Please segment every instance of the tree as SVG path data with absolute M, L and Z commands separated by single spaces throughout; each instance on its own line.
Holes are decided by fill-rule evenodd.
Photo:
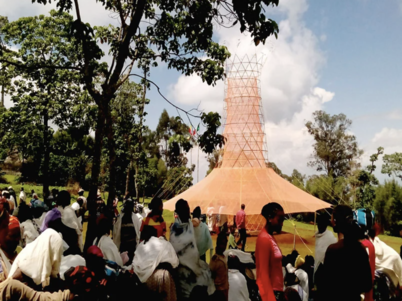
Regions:
M 374 208 L 376 211 L 376 218 L 381 226 L 386 230 L 391 232 L 392 235 L 399 236 L 399 231 L 401 230 L 402 222 L 402 187 L 394 180 L 390 181 L 385 181 L 384 185 L 379 185 L 376 191 L 376 197 L 374 203 Z
M 209 175 L 210 173 L 215 168 L 219 168 L 221 165 L 222 163 L 223 151 L 224 153 L 223 149 L 215 149 L 211 155 L 210 153 L 207 157 L 208 166 L 209 168 L 206 175 Z
M 5 94 L 9 91 L 11 79 L 9 75 L 10 71 L 10 66 L 7 66 L 7 64 L 1 64 L 0 71 L 0 82 L 1 88 L 0 103 L 0 107 L 4 107 Z M 9 22 L 8 23 L 8 18 L 4 16 L 0 16 L 0 45 L 3 45 L 3 35 L 2 31 L 3 27 L 7 25 Z
M 322 175 L 313 175 L 306 181 L 305 190 L 311 194 L 322 200 L 335 205 L 341 204 L 345 204 L 350 205 L 350 191 L 347 180 L 343 177 L 334 178 L 330 176 Z
M 304 181 L 305 183 L 306 176 L 300 173 L 298 170 L 294 169 L 291 176 L 290 177 L 285 175 L 285 179 L 286 177 L 288 181 L 297 187 L 303 190 L 305 190 L 305 186 Z
M 189 127 L 185 124 L 182 121 L 179 117 L 170 117 L 165 109 L 161 115 L 159 121 L 156 131 L 157 138 L 159 139 L 161 148 L 161 154 L 164 158 L 167 167 L 171 168 L 185 165 L 184 155 L 183 151 L 188 152 L 193 146 L 189 139 Z
M 386 155 L 384 155 L 383 160 L 384 164 L 383 164 L 381 172 L 384 174 L 388 174 L 388 176 L 394 175 L 402 180 L 402 153 L 395 152 L 394 154 Z
M 44 199 L 49 195 L 49 181 L 48 172 L 51 152 L 50 147 L 53 131 L 49 124 L 53 123 L 60 127 L 66 126 L 70 119 L 70 113 L 74 105 L 82 95 L 80 75 L 67 69 L 42 68 L 35 71 L 28 71 L 24 69 L 15 69 L 13 76 L 20 77 L 13 80 L 14 91 L 11 98 L 15 105 L 30 115 L 36 116 L 38 123 L 42 123 L 41 129 L 43 136 L 43 157 L 41 168 Z M 14 58 L 19 61 L 37 65 L 62 66 L 64 61 L 75 63 L 78 59 L 77 54 L 71 43 L 68 28 L 73 19 L 69 14 L 56 12 L 52 9 L 50 16 L 26 17 L 10 23 L 2 28 L 5 43 L 19 45 L 19 49 L 13 52 Z
M 358 175 L 357 180 L 357 186 L 356 197 L 357 201 L 361 208 L 373 209 L 372 208 L 375 197 L 376 191 L 375 193 L 376 187 L 379 183 L 378 179 L 377 179 L 373 173 L 376 168 L 375 162 L 378 160 L 379 156 L 383 154 L 384 148 L 379 147 L 376 153 L 370 156 L 371 165 L 367 166 L 365 170 L 361 170 Z
M 131 76 L 143 78 L 143 75 L 133 74 L 132 71 L 135 65 L 149 77 L 149 67 L 155 66 L 161 61 L 186 75 L 196 74 L 209 84 L 213 84 L 224 76 L 224 62 L 230 56 L 226 48 L 213 41 L 214 26 L 233 26 L 239 22 L 241 32 L 250 32 L 255 44 L 264 43 L 271 34 L 277 36 L 278 26 L 273 20 L 267 19 L 264 13 L 265 6 L 278 4 L 278 0 L 253 0 L 247 1 L 229 0 L 217 1 L 159 0 L 112 1 L 100 0 L 105 9 L 116 15 L 120 23 L 120 27 L 110 26 L 93 27 L 82 22 L 80 13 L 79 0 L 55 0 L 60 11 L 71 11 L 74 5 L 77 19 L 69 23 L 73 46 L 79 57 L 77 63 L 66 60 L 56 67 L 76 71 L 83 77 L 86 89 L 98 107 L 95 134 L 94 155 L 92 169 L 92 180 L 88 206 L 94 215 L 96 194 L 100 174 L 102 146 L 104 135 L 112 142 L 114 138 L 110 104 L 120 86 Z M 4 47 L 0 47 L 0 62 L 11 64 L 19 68 L 24 68 L 32 72 L 50 66 L 36 62 L 21 62 L 14 56 L 15 52 Z M 109 193 L 108 204 L 112 204 L 115 193 L 115 174 L 116 170 L 115 151 L 112 147 L 109 151 Z M 207 130 L 199 139 L 204 141 L 199 145 L 209 154 L 216 146 L 209 143 L 222 143 L 221 139 L 208 139 L 210 134 L 217 134 Z M 100 47 L 101 42 L 107 44 L 110 49 L 109 53 L 113 58 L 110 66 L 102 61 L 103 52 Z M 100 85 L 96 85 L 96 79 L 100 74 L 104 77 Z M 46 5 L 49 0 L 32 0 Z M 210 118 L 206 123 L 209 127 L 216 118 Z M 192 116 L 196 118 L 202 117 L 185 112 L 188 117 Z M 94 237 L 87 235 L 88 241 Z M 146 80 L 147 85 L 151 82 Z
M 362 155 L 363 151 L 359 149 L 355 136 L 348 133 L 348 132 L 353 122 L 343 114 L 334 115 L 332 116 L 322 111 L 317 111 L 313 113 L 314 118 L 314 122 L 310 121 L 305 124 L 308 130 L 309 134 L 313 136 L 315 142 L 313 146 L 314 150 L 312 156 L 313 160 L 308 163 L 309 166 L 316 168 L 317 171 L 324 171 L 328 177 L 347 177 L 350 173 L 352 167 L 352 163 L 358 159 Z
M 137 199 L 139 199 L 139 177 L 140 169 L 148 165 L 146 150 L 143 146 L 143 134 L 148 128 L 142 124 L 146 114 L 145 109 L 145 105 L 149 103 L 149 100 L 145 98 L 145 94 L 146 88 L 134 82 L 126 81 L 119 89 L 115 98 L 112 102 L 112 118 L 115 141 L 108 141 L 109 147 L 109 151 L 111 147 L 116 148 L 116 159 L 117 165 L 122 172 L 126 170 L 126 181 L 125 194 L 129 193 L 130 182 L 132 178 L 135 187 Z M 116 172 L 116 178 L 122 183 L 122 173 Z M 123 189 L 117 185 L 117 191 L 119 192 Z

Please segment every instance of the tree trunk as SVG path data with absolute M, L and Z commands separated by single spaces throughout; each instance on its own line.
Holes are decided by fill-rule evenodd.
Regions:
M 85 246 L 85 250 L 91 246 L 96 236 L 96 203 L 97 193 L 99 182 L 100 169 L 101 165 L 101 154 L 105 123 L 104 112 L 104 107 L 102 103 L 99 103 L 98 107 L 97 120 L 95 132 L 95 140 L 91 175 L 90 188 L 89 195 L 87 201 L 88 211 L 89 211 L 87 232 L 86 237 Z
M 132 166 L 132 162 L 130 160 L 130 163 L 128 165 L 126 175 L 126 184 L 125 195 L 126 197 L 129 193 L 129 189 L 130 177 L 130 170 Z
M 42 170 L 43 176 L 43 197 L 45 201 L 48 198 L 49 194 L 49 183 L 48 174 L 50 155 L 49 141 L 48 134 L 48 120 L 49 118 L 47 109 L 45 109 L 44 114 L 44 131 L 43 135 L 44 149 L 44 158 Z
M 108 196 L 107 205 L 111 207 L 116 196 L 116 156 L 114 136 L 113 127 L 113 123 L 111 113 L 111 109 L 108 104 L 105 115 L 106 119 L 106 132 L 108 140 L 109 160 L 109 175 L 108 190 L 109 194 Z
M 135 169 L 134 183 L 136 192 L 136 199 L 138 203 L 139 201 L 139 190 L 137 178 L 138 178 L 138 162 L 136 163 L 134 167 Z
M 4 103 L 5 93 L 4 84 L 2 84 L 1 91 L 1 107 L 4 107 Z

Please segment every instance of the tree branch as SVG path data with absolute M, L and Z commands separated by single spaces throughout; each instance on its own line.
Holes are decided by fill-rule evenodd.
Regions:
M 0 63 L 6 63 L 19 68 L 31 70 L 31 69 L 35 70 L 40 69 L 47 68 L 59 70 L 74 70 L 81 71 L 81 69 L 80 67 L 68 66 L 70 67 L 64 66 L 58 66 L 42 64 L 38 65 L 33 65 L 31 66 L 15 62 L 6 60 L 4 59 L 0 59 Z
M 136 74 L 129 74 L 129 76 L 133 76 L 138 77 L 147 81 L 152 84 L 156 87 L 158 92 L 162 98 L 172 106 L 179 110 L 183 112 L 187 115 L 196 118 L 202 118 L 199 116 L 197 116 L 190 113 L 190 112 L 183 109 L 177 106 L 170 101 L 161 93 L 160 88 L 157 84 L 150 80 L 140 75 Z
M 134 15 L 131 20 L 130 24 L 125 35 L 123 33 L 123 39 L 119 47 L 118 56 L 116 60 L 116 66 L 109 83 L 117 83 L 121 75 L 122 68 L 123 70 L 125 60 L 129 51 L 129 46 L 132 38 L 136 32 L 138 28 L 144 12 L 146 3 L 146 0 L 140 0 L 137 2 L 136 9 Z

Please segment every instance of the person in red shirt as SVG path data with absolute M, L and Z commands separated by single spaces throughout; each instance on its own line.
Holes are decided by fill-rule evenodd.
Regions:
M 241 210 L 239 210 L 236 214 L 235 220 L 238 230 L 240 237 L 237 243 L 237 245 L 242 245 L 242 250 L 244 253 L 245 249 L 246 241 L 247 237 L 246 228 L 246 219 L 245 206 L 243 203 L 241 206 Z
M 266 220 L 266 224 L 258 236 L 256 245 L 255 258 L 256 262 L 257 282 L 262 301 L 273 301 L 282 300 L 283 296 L 283 291 L 284 285 L 282 267 L 282 253 L 276 241 L 273 236 L 274 232 L 280 233 L 282 229 L 284 218 L 284 211 L 281 205 L 277 203 L 269 203 L 263 207 L 261 214 Z

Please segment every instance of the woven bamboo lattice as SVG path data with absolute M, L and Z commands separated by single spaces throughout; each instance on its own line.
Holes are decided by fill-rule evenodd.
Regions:
M 248 232 L 256 233 L 265 225 L 265 220 L 260 214 L 262 207 L 269 202 L 276 202 L 282 205 L 286 213 L 307 212 L 313 212 L 317 210 L 330 207 L 330 205 L 301 190 L 275 173 L 272 169 L 267 167 L 268 157 L 266 138 L 264 130 L 264 121 L 263 110 L 261 101 L 260 74 L 265 58 L 254 56 L 250 58 L 246 56 L 241 59 L 236 55 L 228 61 L 226 65 L 225 94 L 225 117 L 223 134 L 226 140 L 221 161 L 213 171 L 203 180 L 165 203 L 164 208 L 174 210 L 176 201 L 181 198 L 187 200 L 192 211 L 197 205 L 201 207 L 202 212 L 212 211 L 216 214 L 222 214 L 229 215 L 229 223 L 233 223 L 233 217 L 240 208 L 241 204 L 246 204 L 246 225 Z

